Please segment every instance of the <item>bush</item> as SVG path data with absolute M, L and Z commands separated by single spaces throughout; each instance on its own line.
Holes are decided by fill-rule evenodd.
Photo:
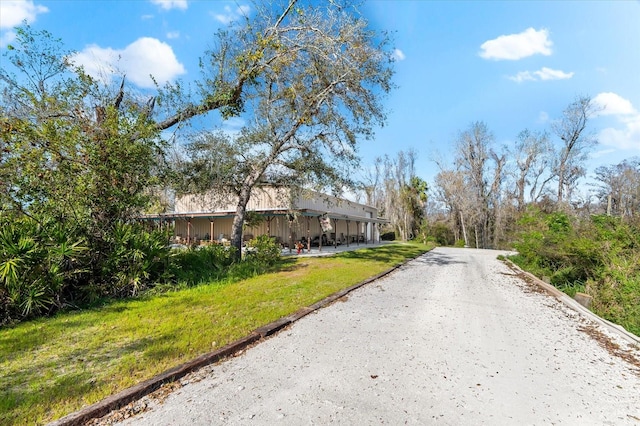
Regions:
M 600 215 L 595 215 L 586 220 L 579 220 L 562 213 L 545 213 L 534 210 L 527 212 L 518 223 L 520 229 L 519 240 L 514 246 L 519 253 L 510 260 L 540 277 L 549 276 L 552 284 L 572 296 L 578 291 L 585 291 L 593 297 L 592 309 L 599 315 L 624 327 L 637 334 L 640 330 L 640 265 L 640 229 L 624 222 L 619 218 Z
M 73 227 L 73 221 L 58 220 L 50 216 L 6 216 L 0 216 L 0 325 L 21 320 L 51 314 L 68 306 L 82 306 L 103 297 L 125 297 L 137 294 L 141 291 L 167 279 L 169 262 L 168 233 L 157 230 L 150 231 L 139 224 L 117 223 L 112 233 L 107 236 L 99 256 L 92 255 L 96 248 L 86 241 L 86 231 L 79 226 Z
M 396 238 L 395 232 L 391 231 L 390 232 L 386 232 L 381 234 L 379 238 L 383 241 L 394 241 Z
M 171 257 L 170 267 L 170 271 L 173 282 L 178 285 L 186 284 L 188 286 L 194 286 L 202 283 L 219 280 L 226 276 L 227 272 L 234 262 L 236 248 L 220 245 L 208 245 L 210 246 L 192 247 L 187 249 L 174 252 Z
M 62 223 L 50 219 L 40 222 L 30 217 L 14 217 L 0 216 L 0 325 L 6 323 L 49 313 L 61 308 L 65 303 L 65 295 L 69 295 L 71 289 L 80 282 L 83 274 L 87 250 L 84 240 L 78 236 L 74 229 L 65 229 Z
M 446 223 L 437 222 L 428 228 L 429 240 L 434 242 L 440 246 L 452 246 L 455 242 L 455 236 L 452 230 Z
M 256 238 L 249 241 L 247 247 L 245 254 L 245 261 L 254 261 L 265 265 L 266 266 L 271 266 L 277 263 L 281 257 L 281 250 L 280 245 L 276 242 L 275 238 L 265 235 L 261 235 Z
M 147 230 L 141 224 L 117 223 L 112 233 L 107 236 L 106 241 L 109 246 L 108 255 L 102 269 L 103 278 L 100 284 L 103 288 L 101 294 L 117 297 L 135 296 L 141 291 L 150 287 L 160 281 L 166 280 L 169 261 L 170 250 L 168 246 L 169 234 L 162 230 Z

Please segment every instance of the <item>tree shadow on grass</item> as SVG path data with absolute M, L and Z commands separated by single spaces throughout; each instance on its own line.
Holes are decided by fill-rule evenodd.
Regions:
M 368 248 L 364 248 L 353 251 L 348 251 L 337 254 L 333 256 L 337 258 L 355 259 L 382 262 L 401 262 L 407 259 L 411 259 L 424 252 L 413 246 L 409 246 L 395 245 L 391 245 Z
M 274 268 L 272 272 L 292 272 L 300 270 L 308 267 L 308 264 L 303 262 L 299 262 L 297 258 L 282 258 Z

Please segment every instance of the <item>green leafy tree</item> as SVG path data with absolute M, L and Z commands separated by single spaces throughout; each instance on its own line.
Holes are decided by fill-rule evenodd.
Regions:
M 352 183 L 351 175 L 358 164 L 357 148 L 359 139 L 371 138 L 374 126 L 384 122 L 385 116 L 381 101 L 383 95 L 391 89 L 392 58 L 387 39 L 370 30 L 364 20 L 352 11 L 353 7 L 333 1 L 319 6 L 291 1 L 287 9 L 290 13 L 274 14 L 272 4 L 257 8 L 258 18 L 218 35 L 218 49 L 209 56 L 214 59 L 232 58 L 238 76 L 248 75 L 242 100 L 245 111 L 241 116 L 246 124 L 238 135 L 210 132 L 196 135 L 187 147 L 188 159 L 185 170 L 189 170 L 187 190 L 209 191 L 232 195 L 236 205 L 231 239 L 240 254 L 242 230 L 252 189 L 262 182 L 298 188 L 309 186 L 338 192 Z M 218 201 L 214 193 L 211 206 Z M 221 70 L 218 62 L 214 65 Z
M 2 91 L 0 130 L 3 152 L 0 169 L 2 215 L 17 218 L 26 216 L 41 224 L 54 220 L 65 228 L 76 230 L 89 247 L 89 258 L 83 269 L 89 269 L 88 282 L 95 283 L 103 279 L 105 262 L 114 246 L 110 237 L 117 225 L 134 217 L 149 201 L 147 188 L 156 182 L 156 162 L 163 149 L 155 124 L 150 120 L 150 110 L 136 98 L 125 92 L 124 80 L 113 92 L 102 86 L 71 62 L 72 52 L 64 50 L 61 41 L 45 31 L 38 32 L 24 26 L 17 29 L 16 42 L 8 47 L 5 57 L 14 68 L 3 68 L 0 72 Z

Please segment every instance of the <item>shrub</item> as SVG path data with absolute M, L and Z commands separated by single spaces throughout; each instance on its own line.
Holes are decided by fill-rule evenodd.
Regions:
M 380 239 L 383 241 L 394 241 L 396 238 L 395 232 L 391 231 L 390 232 L 386 232 L 380 235 Z
M 455 244 L 455 236 L 452 230 L 446 223 L 437 222 L 429 227 L 428 232 L 429 235 L 428 240 L 434 242 L 440 246 L 449 246 Z
M 123 223 L 117 223 L 112 233 L 108 235 L 106 241 L 109 246 L 108 255 L 102 269 L 103 280 L 100 284 L 103 288 L 102 294 L 118 297 L 133 296 L 158 282 L 166 279 L 170 252 L 168 245 L 170 235 L 164 230 L 147 230 L 141 224 Z
M 84 271 L 83 264 L 87 250 L 84 240 L 78 236 L 74 229 L 65 229 L 62 223 L 49 219 L 39 222 L 34 218 L 0 216 L 0 324 L 32 317 L 52 312 L 64 305 L 65 297 Z
M 275 238 L 265 235 L 261 235 L 253 239 L 248 242 L 245 254 L 245 261 L 255 261 L 266 266 L 272 266 L 280 260 L 281 256 L 281 250 L 280 245 L 276 242 Z
M 549 276 L 552 284 L 572 296 L 578 291 L 585 291 L 593 297 L 592 309 L 598 314 L 609 320 L 617 323 L 637 334 L 640 330 L 640 264 L 640 230 L 618 218 L 596 214 L 585 221 L 570 217 L 564 213 L 544 213 L 534 210 L 526 213 L 518 224 L 520 228 L 519 241 L 514 245 L 519 254 L 511 257 L 512 261 L 540 277 Z
M 185 284 L 188 286 L 194 286 L 206 282 L 219 280 L 225 276 L 234 262 L 235 248 L 221 245 L 208 245 L 210 246 L 194 247 L 174 252 L 171 257 L 170 268 L 170 272 L 174 283 L 178 285 Z

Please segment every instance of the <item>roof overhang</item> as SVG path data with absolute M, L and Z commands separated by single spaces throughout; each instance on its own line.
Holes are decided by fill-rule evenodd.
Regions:
M 370 218 L 362 216 L 349 215 L 327 211 L 321 211 L 305 209 L 299 210 L 253 210 L 251 211 L 263 216 L 287 216 L 291 214 L 306 217 L 327 217 L 334 220 L 340 220 L 384 224 L 389 223 L 388 219 L 380 218 Z M 182 219 L 186 220 L 198 218 L 202 218 L 211 220 L 227 218 L 232 218 L 236 215 L 234 211 L 218 211 L 214 212 L 197 212 L 175 213 L 145 214 L 139 216 L 140 219 L 157 221 Z

